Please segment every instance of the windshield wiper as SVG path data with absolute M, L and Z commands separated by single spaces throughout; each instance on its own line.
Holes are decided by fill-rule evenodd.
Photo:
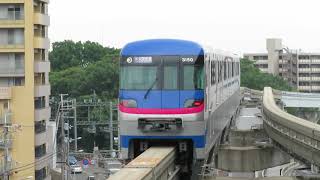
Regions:
M 145 94 L 144 97 L 144 99 L 147 99 L 147 97 L 151 90 L 154 86 L 158 80 L 158 78 L 156 78 Z

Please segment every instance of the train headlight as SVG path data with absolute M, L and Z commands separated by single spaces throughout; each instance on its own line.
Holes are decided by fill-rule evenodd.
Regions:
M 203 100 L 188 99 L 186 102 L 185 100 L 184 107 L 188 108 L 201 106 L 203 104 Z
M 124 107 L 131 108 L 136 108 L 137 106 L 137 102 L 135 100 L 131 99 L 124 99 L 120 101 L 120 104 L 124 106 Z

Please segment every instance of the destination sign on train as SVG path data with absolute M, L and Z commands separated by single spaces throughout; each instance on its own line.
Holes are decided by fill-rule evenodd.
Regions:
M 128 57 L 127 59 L 127 63 L 136 63 L 143 64 L 152 63 L 153 61 L 152 62 L 152 57 Z

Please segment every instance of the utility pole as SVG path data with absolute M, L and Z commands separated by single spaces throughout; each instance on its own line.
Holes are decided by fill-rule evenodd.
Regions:
M 74 143 L 75 147 L 75 152 L 76 152 L 78 151 L 77 144 L 78 146 L 77 141 L 77 137 L 78 139 L 77 134 L 77 108 L 76 103 L 77 105 L 76 99 L 74 99 L 74 137 L 75 145 Z
M 68 162 L 67 152 L 67 146 L 65 140 L 66 140 L 65 133 L 65 121 L 64 117 L 65 115 L 64 110 L 65 106 L 63 96 L 65 96 L 68 94 L 60 94 L 60 98 L 61 108 L 62 112 L 60 122 L 61 129 L 62 147 L 62 163 L 63 161 L 61 168 L 61 180 L 65 180 L 66 174 L 65 175 L 66 170 L 66 166 Z
M 110 149 L 112 152 L 113 148 L 113 104 L 111 100 L 110 102 L 110 110 L 109 117 L 110 115 L 109 119 L 109 123 L 110 137 Z

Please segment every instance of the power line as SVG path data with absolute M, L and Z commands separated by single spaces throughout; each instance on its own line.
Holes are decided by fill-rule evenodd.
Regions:
M 48 159 L 52 157 L 56 154 L 60 152 L 54 152 L 52 153 L 45 156 L 45 157 L 31 163 L 21 166 L 20 166 L 16 168 L 11 169 L 7 172 L 17 171 L 18 172 L 28 169 L 29 169 L 33 167 L 35 167 L 35 165 L 42 162 L 47 160 Z M 4 173 L 0 174 L 0 175 L 4 175 L 6 173 Z M 54 160 L 52 160 L 52 159 L 48 161 L 50 162 Z M 25 168 L 26 169 L 23 169 L 21 168 Z M 24 167 L 28 167 L 28 168 L 27 168 Z M 29 167 L 27 166 L 31 166 Z

